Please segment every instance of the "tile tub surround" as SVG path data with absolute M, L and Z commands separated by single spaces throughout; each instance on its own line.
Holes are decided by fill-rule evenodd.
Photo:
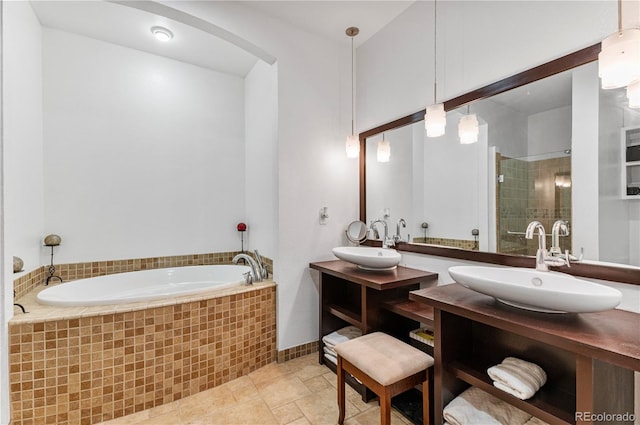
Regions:
M 240 253 L 240 250 L 239 251 L 225 252 L 159 257 L 88 262 L 84 263 L 54 264 L 56 269 L 56 275 L 61 277 L 64 282 L 110 274 L 162 268 L 202 265 L 231 264 L 234 256 Z M 16 299 L 20 299 L 38 285 L 43 283 L 48 275 L 48 266 L 43 266 L 14 279 L 14 289 L 16 293 Z M 271 275 L 273 274 L 273 261 L 261 255 L 262 260 Z M 251 256 L 255 257 L 253 253 L 247 252 Z
M 35 302 L 35 290 L 23 299 L 28 311 L 33 307 L 33 313 L 15 316 L 9 323 L 12 424 L 93 424 L 167 404 L 238 378 L 275 361 L 276 353 L 276 314 L 275 283 L 268 281 L 249 287 L 238 287 L 193 297 L 184 297 L 154 302 L 109 306 L 74 308 L 38 307 Z

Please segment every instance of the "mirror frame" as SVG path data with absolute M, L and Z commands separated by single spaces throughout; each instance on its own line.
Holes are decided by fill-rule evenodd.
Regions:
M 597 60 L 602 45 L 598 43 L 572 53 L 448 100 L 444 102 L 444 111 L 450 111 L 478 100 L 484 99 Z M 517 267 L 535 268 L 535 257 L 466 250 L 465 249 L 441 246 L 400 242 L 396 244 L 397 251 L 403 251 L 458 259 Z M 423 121 L 426 109 L 419 111 L 368 130 L 359 134 L 360 149 L 359 164 L 359 189 L 360 221 L 366 223 L 366 139 L 377 134 Z M 640 285 L 640 268 L 586 263 L 572 263 L 570 267 L 553 267 L 551 269 L 578 276 Z M 365 241 L 366 245 L 380 245 L 380 241 Z

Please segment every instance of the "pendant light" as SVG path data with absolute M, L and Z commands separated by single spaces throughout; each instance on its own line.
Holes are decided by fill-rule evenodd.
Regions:
M 347 137 L 346 144 L 346 153 L 348 158 L 358 158 L 360 153 L 360 144 L 358 136 L 355 133 L 355 123 L 354 119 L 355 113 L 355 79 L 354 62 L 355 58 L 354 51 L 354 37 L 359 34 L 359 29 L 356 27 L 348 27 L 345 32 L 347 36 L 351 37 L 351 86 L 352 91 L 351 106 L 351 135 Z
M 427 137 L 438 137 L 445 134 L 446 124 L 446 114 L 443 103 L 437 103 L 437 28 L 436 26 L 437 16 L 436 0 L 434 0 L 434 100 L 433 104 L 426 107 L 425 120 L 425 125 Z
M 469 106 L 467 106 L 467 114 L 460 119 L 458 128 L 458 132 L 461 144 L 470 144 L 478 142 L 479 124 L 477 119 L 476 114 L 469 114 Z
M 602 48 L 598 56 L 599 66 L 599 75 L 601 79 L 601 84 L 603 89 L 611 89 L 623 87 L 628 85 L 635 80 L 640 79 L 640 29 L 635 28 L 622 30 L 622 0 L 618 0 L 618 31 L 614 33 L 601 42 Z
M 378 141 L 377 148 L 377 161 L 382 163 L 389 162 L 391 153 L 390 142 L 387 140 L 385 140 L 385 136 L 383 132 L 382 136 L 382 140 Z
M 627 90 L 627 95 L 629 102 L 629 107 L 634 108 L 640 108 L 640 78 L 634 82 L 628 85 Z

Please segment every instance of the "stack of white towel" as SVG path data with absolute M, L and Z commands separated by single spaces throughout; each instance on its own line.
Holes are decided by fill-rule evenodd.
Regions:
M 520 399 L 525 400 L 530 398 L 546 383 L 547 377 L 545 371 L 536 364 L 512 357 L 507 357 L 499 364 L 491 367 L 486 371 L 493 381 L 494 386 Z
M 475 387 L 471 387 L 465 391 L 449 403 L 442 412 L 445 420 L 445 425 L 547 425 L 546 423 L 531 415 Z
M 322 339 L 324 346 L 324 357 L 328 360 L 337 365 L 337 354 L 334 348 L 336 344 L 343 342 L 362 336 L 362 331 L 358 328 L 354 326 L 348 326 L 326 335 Z

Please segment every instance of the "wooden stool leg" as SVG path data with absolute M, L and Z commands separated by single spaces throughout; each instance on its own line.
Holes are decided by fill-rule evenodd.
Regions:
M 390 425 L 391 421 L 391 395 L 388 387 L 384 387 L 384 394 L 379 396 L 380 400 L 380 417 L 381 425 Z
M 430 421 L 429 414 L 430 416 L 429 393 L 429 371 L 427 368 L 425 380 L 422 385 L 423 403 L 423 425 L 430 425 Z
M 345 416 L 345 372 L 342 366 L 342 359 L 339 355 L 337 358 L 337 389 L 338 401 L 339 413 L 338 424 L 341 425 L 343 424 Z

